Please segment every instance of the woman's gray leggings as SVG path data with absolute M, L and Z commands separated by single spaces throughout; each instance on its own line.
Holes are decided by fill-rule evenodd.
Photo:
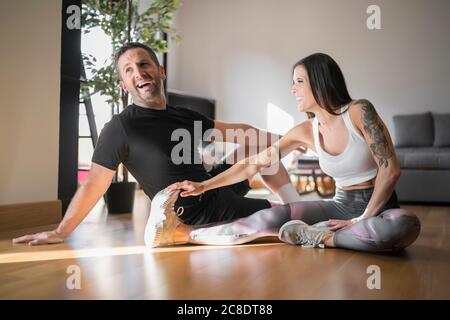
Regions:
M 220 244 L 224 245 L 245 243 L 261 237 L 270 236 L 277 236 L 281 226 L 289 220 L 301 220 L 310 225 L 331 219 L 348 220 L 360 216 L 364 211 L 373 193 L 373 189 L 356 190 L 348 191 L 337 189 L 336 194 L 332 200 L 304 201 L 283 205 L 278 207 L 261 210 L 247 217 L 226 223 L 217 223 L 194 227 L 190 234 L 191 242 L 202 244 Z M 362 220 L 349 227 L 339 230 L 334 235 L 334 243 L 336 247 L 363 251 L 378 252 L 398 251 L 412 244 L 417 238 L 420 232 L 420 222 L 414 214 L 398 206 L 395 191 L 380 214 L 374 217 Z

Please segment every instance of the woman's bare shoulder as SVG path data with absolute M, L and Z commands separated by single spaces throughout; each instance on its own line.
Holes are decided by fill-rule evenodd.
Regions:
M 365 112 L 376 112 L 375 109 L 374 105 L 367 99 L 356 99 L 358 100 L 353 100 L 349 103 L 349 107 L 348 110 L 351 116 L 352 115 L 356 115 L 361 114 Z

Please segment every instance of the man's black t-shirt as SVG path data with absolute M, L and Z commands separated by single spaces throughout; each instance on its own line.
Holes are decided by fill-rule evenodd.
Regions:
M 185 108 L 168 106 L 165 110 L 157 110 L 145 108 L 132 104 L 119 114 L 114 116 L 105 126 L 101 132 L 92 158 L 93 162 L 115 171 L 121 162 L 137 180 L 151 200 L 155 194 L 172 183 L 184 180 L 201 181 L 210 178 L 203 165 L 198 151 L 198 147 L 203 137 L 205 131 L 214 127 L 214 121 L 194 111 Z M 176 204 L 183 205 L 188 205 L 196 201 L 196 197 L 180 198 Z M 190 141 L 190 153 L 188 157 L 183 153 L 180 142 Z M 201 130 L 194 131 L 194 121 L 201 121 Z M 171 156 L 175 146 L 175 155 L 179 158 L 174 161 Z M 180 158 L 184 158 L 184 163 L 180 163 Z

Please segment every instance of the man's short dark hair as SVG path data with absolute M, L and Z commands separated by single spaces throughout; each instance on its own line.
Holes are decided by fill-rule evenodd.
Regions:
M 142 43 L 136 42 L 131 42 L 124 45 L 117 50 L 115 54 L 114 61 L 116 70 L 120 79 L 120 71 L 118 67 L 118 61 L 121 56 L 127 51 L 131 49 L 137 48 L 141 48 L 147 51 L 151 58 L 154 63 L 158 66 L 160 65 L 160 64 L 157 57 L 155 52 L 151 48 L 146 45 Z

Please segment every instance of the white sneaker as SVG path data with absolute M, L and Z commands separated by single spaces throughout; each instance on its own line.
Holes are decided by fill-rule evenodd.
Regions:
M 168 192 L 162 190 L 157 193 L 151 202 L 151 208 L 149 217 L 145 228 L 144 241 L 146 245 L 153 248 L 158 246 L 176 244 L 173 240 L 173 233 L 178 225 L 182 224 L 182 222 L 178 217 L 174 209 L 174 205 L 178 197 L 179 190 Z
M 315 228 L 326 232 L 331 230 L 329 228 L 328 225 L 327 227 L 328 222 L 329 221 L 322 221 L 312 225 Z
M 325 235 L 329 233 L 322 228 L 318 228 L 311 226 L 300 220 L 291 220 L 286 223 L 280 228 L 279 233 L 279 239 L 284 242 L 291 244 L 297 245 L 301 245 L 304 247 L 317 247 L 324 248 L 325 246 L 323 240 Z

